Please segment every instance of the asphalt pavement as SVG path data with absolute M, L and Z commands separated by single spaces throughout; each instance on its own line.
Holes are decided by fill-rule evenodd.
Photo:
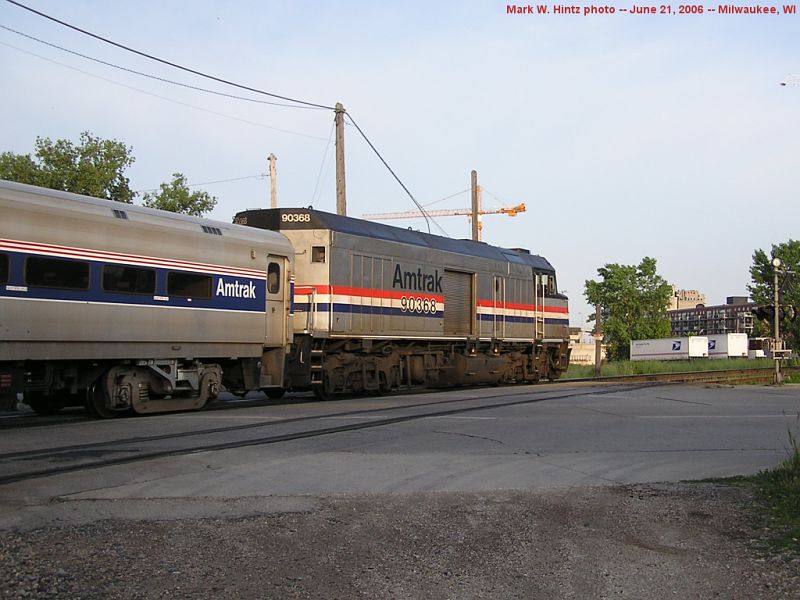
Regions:
M 524 489 L 625 484 L 702 479 L 754 473 L 774 465 L 787 454 L 790 432 L 799 433 L 800 387 L 662 385 L 632 388 L 563 384 L 501 388 L 484 388 L 378 398 L 352 398 L 323 403 L 301 398 L 278 404 L 103 421 L 82 418 L 79 414 L 63 422 L 41 419 L 41 425 L 5 429 L 0 444 L 3 454 L 59 446 L 88 445 L 56 459 L 58 463 L 123 450 L 133 455 L 187 439 L 233 440 L 281 427 L 281 431 L 326 430 L 356 424 L 360 428 L 274 443 L 252 443 L 228 449 L 190 452 L 0 485 L 0 504 L 9 508 L 0 515 L 0 527 L 52 518 L 85 520 L 135 510 L 149 499 L 184 499 L 179 503 L 165 501 L 143 509 L 161 511 L 165 518 L 213 513 L 222 501 L 238 499 L 231 509 L 247 515 L 264 510 L 306 509 L 314 497 L 335 494 Z M 28 455 L 4 460 L 5 472 L 26 468 L 36 459 Z M 91 444 L 115 440 L 113 449 L 93 450 Z M 413 415 L 406 420 L 383 425 L 387 417 Z M 93 507 L 88 513 L 74 508 L 84 505 Z M 499 406 L 480 408 L 489 399 Z

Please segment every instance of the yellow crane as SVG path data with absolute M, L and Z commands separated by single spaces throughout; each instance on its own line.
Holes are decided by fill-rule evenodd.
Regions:
M 384 220 L 414 218 L 421 218 L 425 216 L 434 217 L 457 216 L 465 216 L 472 217 L 472 209 L 468 208 L 462 209 L 445 209 L 425 211 L 424 215 L 421 211 L 414 211 L 385 213 L 363 214 L 362 218 L 368 220 Z M 515 217 L 519 213 L 526 211 L 526 206 L 523 202 L 517 205 L 509 208 L 489 209 L 479 209 L 478 231 L 479 239 L 482 228 L 482 224 L 480 221 L 480 215 L 497 214 L 504 214 L 511 217 Z

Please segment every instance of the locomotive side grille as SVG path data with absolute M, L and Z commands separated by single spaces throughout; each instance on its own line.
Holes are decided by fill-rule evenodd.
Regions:
M 472 285 L 473 276 L 468 273 L 444 270 L 443 287 L 445 301 L 444 320 L 444 335 L 470 335 L 473 331 L 473 313 L 472 309 L 473 297 Z

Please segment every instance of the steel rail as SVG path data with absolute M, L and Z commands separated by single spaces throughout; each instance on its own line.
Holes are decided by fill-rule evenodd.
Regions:
M 392 417 L 381 418 L 366 422 L 351 423 L 333 427 L 316 428 L 298 432 L 261 436 L 249 439 L 210 443 L 195 443 L 184 447 L 143 452 L 138 452 L 134 449 L 118 449 L 119 441 L 100 442 L 78 446 L 30 452 L 26 458 L 59 458 L 71 451 L 106 448 L 112 452 L 137 452 L 131 455 L 103 458 L 80 463 L 41 468 L 0 476 L 0 485 L 75 472 L 181 455 L 235 449 L 252 446 L 273 444 L 354 431 L 376 428 L 428 418 L 453 415 L 476 411 L 537 403 L 542 401 L 618 392 L 619 388 L 615 386 L 608 389 L 588 389 L 572 393 L 554 394 L 485 404 L 487 397 L 458 398 L 439 402 L 390 407 L 372 410 L 352 411 L 345 413 L 344 417 L 391 410 L 402 410 L 427 406 L 446 405 L 459 402 L 480 402 L 473 406 L 442 409 Z M 303 420 L 323 420 L 340 415 L 326 415 L 222 428 L 200 432 L 187 432 L 138 439 L 144 442 L 239 430 L 282 425 Z M 521 394 L 492 395 L 489 399 L 517 397 Z M 631 390 L 647 386 L 623 386 L 625 390 Z
M 706 371 L 662 373 L 614 376 L 561 379 L 559 383 L 593 382 L 616 383 L 717 383 L 724 384 L 747 383 L 771 383 L 774 375 L 774 369 L 770 368 L 725 369 Z M 800 373 L 800 367 L 795 366 L 781 368 L 784 373 Z

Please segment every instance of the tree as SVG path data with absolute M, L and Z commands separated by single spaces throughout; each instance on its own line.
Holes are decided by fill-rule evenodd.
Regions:
M 19 155 L 8 152 L 4 152 L 0 154 L 0 179 L 33 185 L 41 185 L 41 175 L 36 164 L 33 160 L 30 155 Z
M 666 313 L 672 288 L 656 271 L 656 259 L 645 257 L 638 266 L 633 265 L 607 264 L 597 270 L 601 281 L 587 280 L 585 284 L 585 296 L 590 305 L 600 305 L 603 322 L 603 332 L 607 345 L 607 355 L 612 360 L 624 360 L 630 357 L 630 341 L 634 339 L 646 339 L 666 337 L 670 336 L 670 322 Z M 588 320 L 594 320 L 594 314 Z
M 115 140 L 105 140 L 83 131 L 78 146 L 66 139 L 59 139 L 54 142 L 47 138 L 36 137 L 36 161 L 29 155 L 19 155 L 8 152 L 0 153 L 0 178 L 101 198 L 131 203 L 135 195 L 124 172 L 135 160 L 131 153 L 131 148 Z
M 772 257 L 780 258 L 782 263 L 781 270 L 788 270 L 795 271 L 797 275 L 790 275 L 784 286 L 780 296 L 780 303 L 784 306 L 792 306 L 800 310 L 800 245 L 800 241 L 791 239 L 787 242 L 772 245 L 770 255 L 760 248 L 753 253 L 753 263 L 750 269 L 752 284 L 747 287 L 753 301 L 762 305 L 774 305 L 774 268 L 772 264 Z M 783 319 L 780 324 L 780 331 L 789 348 L 796 350 L 800 348 L 800 319 L 793 320 Z M 756 328 L 763 335 L 771 338 L 773 334 L 771 318 L 768 325 L 756 324 Z M 783 282 L 783 276 L 779 274 L 779 282 Z
M 186 177 L 180 173 L 174 173 L 172 181 L 168 183 L 162 183 L 158 192 L 154 194 L 145 193 L 143 205 L 147 207 L 196 216 L 202 216 L 213 209 L 217 203 L 217 199 L 204 191 L 197 191 L 191 192 L 186 182 Z

